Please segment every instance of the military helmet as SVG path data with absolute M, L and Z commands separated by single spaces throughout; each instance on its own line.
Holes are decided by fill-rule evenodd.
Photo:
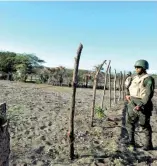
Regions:
M 125 73 L 127 74 L 125 75 L 131 76 L 132 73 L 129 71 Z
M 137 61 L 136 62 L 134 66 L 137 67 L 135 66 L 140 67 L 141 67 L 145 69 L 149 69 L 149 63 L 145 60 L 142 59 Z

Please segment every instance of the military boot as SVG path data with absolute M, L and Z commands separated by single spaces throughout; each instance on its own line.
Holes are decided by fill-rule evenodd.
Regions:
M 0 115 L 0 126 L 4 125 L 7 121 L 7 119 L 5 117 Z
M 127 145 L 128 147 L 132 147 L 134 151 L 135 150 L 136 150 L 135 140 L 134 137 L 134 133 L 130 133 L 132 134 L 129 134 L 129 141 Z

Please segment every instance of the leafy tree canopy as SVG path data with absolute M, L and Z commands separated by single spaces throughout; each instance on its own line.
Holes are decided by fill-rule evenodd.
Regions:
M 45 61 L 38 58 L 36 55 L 32 54 L 25 54 L 27 53 L 22 54 L 11 52 L 5 51 L 1 51 L 0 54 L 0 71 L 6 72 L 6 73 L 10 72 L 14 72 L 20 69 L 20 70 L 24 70 L 27 73 L 32 73 L 34 68 L 38 67 L 42 67 L 42 64 L 46 62 Z

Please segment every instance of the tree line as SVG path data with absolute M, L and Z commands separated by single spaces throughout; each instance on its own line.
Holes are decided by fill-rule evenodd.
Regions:
M 22 54 L 13 52 L 5 51 L 1 51 L 0 54 L 0 71 L 9 75 L 10 76 L 12 76 L 12 74 L 18 72 L 16 71 L 20 71 L 21 72 L 21 76 L 23 77 L 25 77 L 20 79 L 25 79 L 26 75 L 28 74 L 35 73 L 35 69 L 43 67 L 43 63 L 45 63 L 45 61 L 37 57 L 36 55 L 32 54 L 28 54 L 24 53 Z M 4 75 L 5 77 L 5 74 Z
M 68 69 L 63 66 L 53 67 L 45 67 L 44 65 L 45 61 L 39 58 L 35 55 L 33 54 L 9 52 L 10 51 L 0 51 L 0 79 L 16 80 L 25 82 L 29 80 L 29 81 L 37 83 L 46 83 L 54 85 L 63 85 L 65 84 L 70 86 L 72 79 L 73 73 L 73 69 Z M 94 77 L 95 73 L 99 67 L 99 65 L 93 67 L 93 70 L 87 70 L 79 69 L 78 71 L 78 75 L 77 80 L 78 86 L 85 87 L 91 87 L 92 89 L 93 85 Z M 103 67 L 98 75 L 98 87 L 102 85 L 101 82 L 103 83 L 105 78 L 104 79 L 105 72 Z M 111 74 L 111 79 L 114 80 L 114 74 L 115 73 Z M 156 78 L 156 74 L 152 76 Z M 119 76 L 117 72 L 117 75 L 119 78 L 120 74 Z

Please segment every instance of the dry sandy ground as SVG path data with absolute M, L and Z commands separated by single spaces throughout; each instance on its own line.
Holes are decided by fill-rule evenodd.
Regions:
M 139 148 L 135 151 L 126 147 L 122 147 L 119 143 L 120 134 L 123 134 L 122 120 L 123 102 L 119 102 L 119 104 L 113 105 L 112 108 L 104 112 L 108 115 L 107 116 L 114 119 L 113 121 L 106 117 L 100 119 L 95 116 L 94 127 L 90 128 L 90 114 L 92 99 L 92 89 L 77 89 L 75 119 L 75 152 L 77 159 L 72 162 L 69 161 L 69 147 L 67 137 L 71 99 L 71 95 L 72 93 L 71 88 L 65 87 L 55 87 L 44 85 L 27 84 L 16 82 L 0 81 L 0 102 L 6 102 L 7 104 L 8 117 L 10 118 L 11 151 L 10 158 L 10 166 L 14 165 L 21 166 L 27 165 L 31 166 L 35 165 L 42 166 L 62 166 L 66 165 L 79 166 L 77 165 L 105 166 L 116 165 L 114 166 L 129 165 L 131 166 L 136 165 L 143 166 L 148 165 L 157 166 L 157 120 L 156 107 L 154 110 L 151 122 L 153 127 L 153 142 L 155 150 L 147 152 L 144 151 Z M 144 137 L 143 132 L 137 132 L 136 137 L 138 144 L 142 145 Z M 97 91 L 96 105 L 100 105 L 102 94 L 102 90 Z M 157 101 L 157 95 L 153 98 L 154 102 Z M 107 103 L 106 106 L 108 108 Z

